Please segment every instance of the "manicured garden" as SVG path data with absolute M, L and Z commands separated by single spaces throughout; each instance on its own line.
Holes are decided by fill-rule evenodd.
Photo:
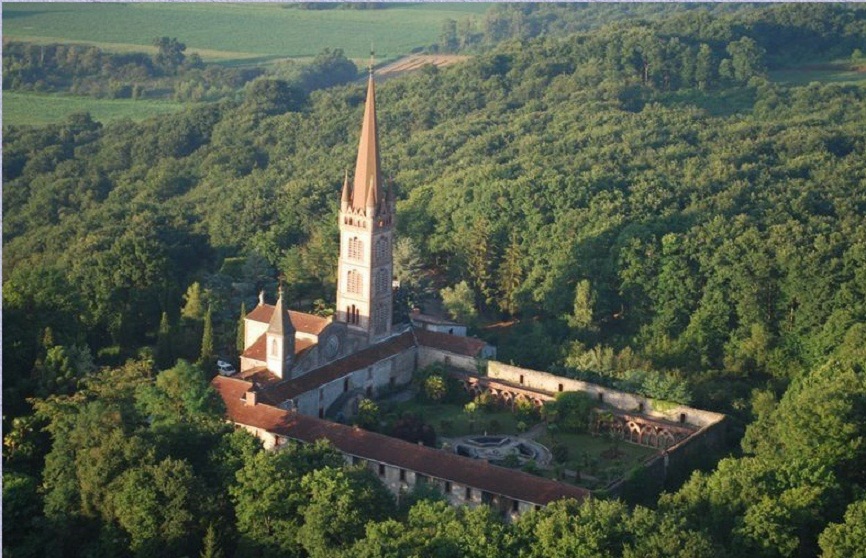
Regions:
M 563 393 L 554 401 L 548 402 L 540 409 L 525 401 L 518 402 L 513 409 L 502 406 L 488 394 L 483 394 L 472 400 L 459 383 L 435 368 L 420 374 L 414 387 L 415 393 L 411 399 L 397 403 L 383 401 L 375 410 L 375 419 L 365 421 L 388 434 L 441 447 L 461 437 L 473 435 L 498 435 L 521 436 L 534 440 L 549 449 L 553 458 L 549 466 L 540 466 L 532 461 L 521 467 L 528 472 L 575 483 L 588 488 L 602 488 L 639 466 L 658 450 L 591 433 L 595 404 L 591 399 L 579 393 Z M 518 467 L 518 461 L 505 459 L 498 464 Z

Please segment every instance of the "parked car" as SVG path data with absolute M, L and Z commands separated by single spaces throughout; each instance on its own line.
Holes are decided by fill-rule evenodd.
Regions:
M 232 364 L 224 360 L 217 360 L 217 367 L 219 375 L 227 376 L 231 376 L 237 372 Z

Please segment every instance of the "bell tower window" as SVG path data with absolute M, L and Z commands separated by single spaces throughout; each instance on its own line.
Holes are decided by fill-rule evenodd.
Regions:
M 348 247 L 348 258 L 355 260 L 363 260 L 363 242 L 356 237 L 349 238 Z
M 362 279 L 361 274 L 354 270 L 349 270 L 347 276 L 347 292 L 355 294 L 360 294 L 362 291 Z
M 271 355 L 274 356 L 278 356 L 278 343 L 276 339 L 273 339 L 271 345 Z

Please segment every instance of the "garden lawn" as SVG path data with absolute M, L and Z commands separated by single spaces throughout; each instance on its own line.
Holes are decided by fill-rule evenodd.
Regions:
M 565 433 L 559 432 L 554 437 L 556 441 L 567 446 L 569 451 L 567 461 L 562 465 L 565 469 L 579 471 L 583 474 L 598 478 L 598 483 L 585 479 L 581 484 L 594 488 L 602 486 L 614 480 L 623 476 L 630 470 L 641 465 L 643 461 L 658 452 L 658 450 L 630 443 L 621 440 L 616 444 L 619 455 L 616 459 L 609 459 L 602 454 L 613 448 L 613 443 L 607 437 L 584 434 Z M 549 434 L 538 439 L 538 441 L 549 448 L 554 444 Z
M 517 434 L 518 419 L 511 412 L 504 410 L 486 411 L 480 410 L 475 413 L 474 420 L 474 427 L 470 428 L 470 418 L 463 410 L 463 405 L 440 403 L 411 401 L 397 406 L 394 412 L 399 415 L 405 412 L 411 412 L 421 416 L 426 423 L 433 427 L 439 437 L 458 437 L 473 434 Z M 443 421 L 448 421 L 453 425 L 450 429 L 443 429 Z M 527 422 L 528 429 L 540 421 Z

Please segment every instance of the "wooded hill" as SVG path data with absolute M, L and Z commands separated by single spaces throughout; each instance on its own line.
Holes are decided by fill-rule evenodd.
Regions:
M 732 415 L 745 431 L 741 453 L 658 500 L 656 511 L 610 503 L 547 509 L 509 528 L 482 514 L 421 506 L 402 519 L 377 523 L 329 547 L 318 537 L 328 520 L 285 508 L 286 521 L 311 528 L 287 542 L 247 521 L 238 491 L 228 508 L 193 508 L 170 543 L 196 552 L 210 522 L 226 520 L 224 545 L 287 553 L 424 554 L 436 540 L 462 555 L 683 555 L 852 556 L 863 550 L 866 366 L 866 89 L 856 84 L 783 85 L 766 79 L 769 66 L 856 57 L 866 42 L 866 12 L 860 7 L 797 4 L 763 7 L 712 17 L 698 10 L 648 22 L 622 21 L 590 32 L 503 45 L 464 64 L 390 80 L 377 89 L 383 162 L 398 191 L 399 234 L 404 240 L 397 271 L 427 269 L 436 288 L 467 283 L 480 327 L 492 320 L 517 319 L 511 327 L 477 331 L 499 343 L 501 360 L 614 383 Z M 88 391 L 37 404 L 56 438 L 101 416 L 118 435 L 141 432 L 159 459 L 174 459 L 183 479 L 205 479 L 212 465 L 191 459 L 132 411 L 158 404 L 129 392 L 116 402 L 122 418 L 74 411 L 65 400 L 108 406 L 110 374 L 146 379 L 153 363 L 196 358 L 209 304 L 218 353 L 232 350 L 241 302 L 251 307 L 259 287 L 272 288 L 281 273 L 295 302 L 333 301 L 337 250 L 336 208 L 344 171 L 353 164 L 364 91 L 355 84 L 299 96 L 279 80 L 261 80 L 241 102 L 226 101 L 137 124 L 122 122 L 103 127 L 82 114 L 58 126 L 4 129 L 4 241 L 3 330 L 4 414 L 28 416 L 22 396 L 73 393 L 85 375 Z M 103 543 L 111 532 L 130 544 L 117 552 L 144 553 L 151 538 L 119 510 L 136 499 L 113 504 L 93 485 L 79 449 L 55 442 L 48 455 L 52 477 L 68 479 L 64 486 L 43 482 L 25 467 L 15 474 L 20 505 L 46 509 L 42 530 L 88 523 L 68 554 Z M 406 300 L 416 300 L 435 288 L 405 280 Z M 235 480 L 208 476 L 217 501 Z M 135 354 L 142 363 L 96 373 L 93 362 L 115 366 Z M 441 539 L 415 535 L 438 524 Z M 38 450 L 19 459 L 42 465 Z M 27 441 L 27 424 L 18 420 L 18 437 Z M 491 546 L 468 545 L 484 533 Z M 166 384 L 164 402 L 180 397 Z M 123 466 L 100 475 L 107 484 Z M 162 474 L 154 461 L 142 475 Z M 102 438 L 92 443 L 116 457 Z

